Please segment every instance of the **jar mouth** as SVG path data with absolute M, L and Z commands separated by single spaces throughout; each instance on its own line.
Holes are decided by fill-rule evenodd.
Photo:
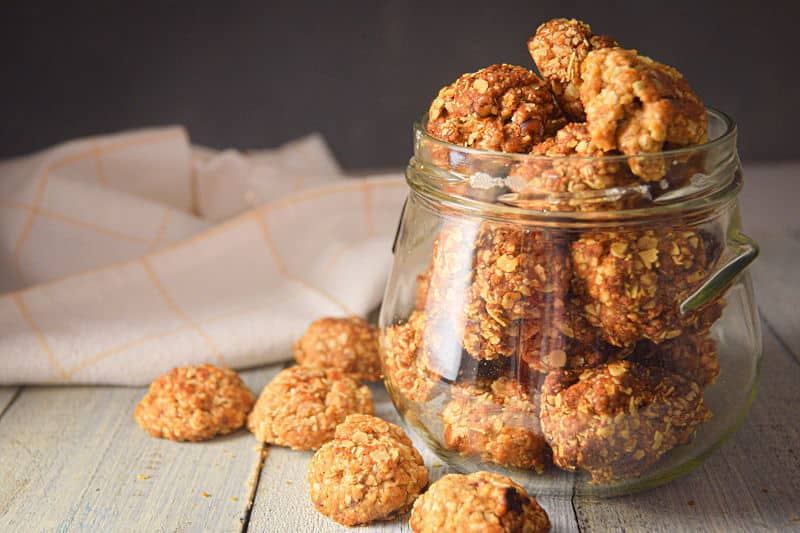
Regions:
M 736 144 L 737 129 L 734 120 L 722 111 L 707 107 L 709 139 L 706 143 L 632 156 L 618 154 L 595 157 L 565 155 L 555 156 L 500 152 L 461 146 L 437 139 L 426 132 L 427 114 L 414 124 L 415 150 L 408 167 L 407 180 L 412 189 L 454 208 L 480 212 L 483 217 L 594 220 L 649 217 L 686 210 L 707 209 L 733 197 L 741 185 Z M 527 189 L 519 184 L 519 169 L 534 169 L 539 183 L 565 178 L 565 172 L 602 173 L 612 166 L 627 169 L 634 164 L 644 167 L 659 164 L 665 169 L 663 177 L 650 181 L 635 179 L 605 187 L 579 187 L 577 191 L 567 187 L 563 190 Z

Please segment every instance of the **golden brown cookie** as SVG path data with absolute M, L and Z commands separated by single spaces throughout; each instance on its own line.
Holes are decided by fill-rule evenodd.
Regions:
M 333 438 L 335 429 L 348 415 L 356 413 L 373 414 L 373 409 L 370 390 L 356 381 L 352 376 L 333 369 L 325 370 L 301 366 L 295 366 L 282 371 L 264 388 L 247 420 L 247 427 L 259 441 L 300 450 L 316 449 Z
M 504 64 L 495 64 L 473 73 L 465 74 L 451 84 L 442 88 L 430 107 L 427 128 L 428 133 L 440 140 L 467 147 L 504 152 L 525 152 L 566 123 L 560 108 L 547 84 L 532 72 L 522 67 Z
M 463 342 L 464 349 L 477 359 L 491 359 L 514 354 L 524 340 L 524 334 L 532 332 L 521 321 L 539 320 L 553 307 L 563 307 L 565 295 L 569 287 L 570 269 L 567 244 L 560 232 L 533 230 L 522 227 L 485 222 L 481 226 L 473 245 L 475 250 L 474 279 L 466 295 Z
M 390 519 L 407 511 L 420 493 L 428 485 L 428 474 L 420 454 L 400 427 L 375 417 L 362 415 L 352 415 L 336 428 L 335 438 L 320 448 L 314 455 L 308 468 L 308 482 L 311 500 L 319 512 L 342 524 L 349 526 Z
M 637 344 L 630 359 L 648 366 L 662 368 L 695 382 L 704 387 L 713 384 L 720 371 L 720 365 L 717 355 L 717 343 L 710 335 L 703 333 L 684 332 L 680 337 L 658 344 L 645 340 Z
M 529 52 L 541 74 L 550 82 L 552 89 L 565 113 L 573 120 L 580 121 L 586 119 L 579 92 L 581 83 L 581 64 L 591 50 L 614 47 L 618 45 L 613 38 L 605 35 L 595 35 L 587 23 L 573 19 L 556 18 L 548 21 L 539 26 L 535 34 L 528 41 Z
M 617 48 L 605 48 L 590 52 L 582 62 L 580 96 L 586 112 L 586 120 L 593 143 L 603 150 L 618 150 L 624 154 L 632 156 L 663 151 L 664 147 L 687 146 L 704 142 L 707 138 L 707 117 L 705 108 L 679 71 L 640 55 L 636 51 Z M 646 181 L 655 181 L 663 177 L 667 169 L 663 157 L 630 157 L 629 164 L 632 172 Z
M 407 399 L 416 402 L 425 402 L 429 400 L 437 382 L 436 374 L 430 367 L 430 356 L 427 346 L 424 342 L 424 337 L 426 320 L 424 312 L 414 311 L 405 323 L 387 327 L 383 339 L 384 367 L 388 386 Z
M 570 123 L 558 131 L 556 135 L 534 146 L 531 151 L 532 158 L 515 165 L 509 173 L 509 185 L 512 191 L 524 194 L 530 201 L 525 205 L 543 210 L 605 210 L 631 207 L 634 199 L 630 194 L 604 195 L 587 193 L 619 187 L 628 187 L 638 182 L 637 178 L 631 173 L 626 162 L 617 158 L 602 158 L 607 155 L 619 155 L 602 150 L 593 143 L 585 123 Z
M 468 456 L 475 455 L 482 461 L 520 468 L 531 469 L 541 474 L 551 462 L 551 452 L 541 431 L 538 418 L 538 409 L 525 387 L 517 381 L 502 377 L 486 385 L 454 385 L 451 389 L 452 399 L 445 407 L 441 415 L 444 426 L 444 443 L 447 448 Z
M 617 346 L 629 346 L 641 339 L 649 339 L 657 343 L 678 337 L 682 332 L 685 324 L 699 314 L 682 317 L 678 305 L 708 277 L 715 261 L 717 252 L 708 235 L 693 228 L 667 228 L 625 232 L 597 232 L 584 234 L 572 244 L 573 284 L 577 297 L 581 300 L 585 314 L 590 323 L 601 328 L 607 342 Z
M 629 361 L 619 361 L 581 372 L 559 371 L 547 375 L 542 391 L 540 419 L 543 431 L 553 451 L 554 464 L 571 471 L 584 470 L 591 474 L 593 483 L 608 483 L 638 477 L 674 446 L 687 442 L 699 425 L 710 419 L 711 414 L 704 404 L 700 386 L 666 370 L 648 367 Z
M 302 337 L 294 344 L 293 349 L 296 360 L 300 365 L 326 369 L 330 368 L 337 369 L 350 374 L 363 381 L 377 381 L 381 378 L 378 348 L 378 330 L 362 318 L 353 316 L 345 318 L 321 318 L 312 322 Z
M 507 477 L 486 472 L 477 472 L 469 475 L 449 474 L 436 481 L 414 504 L 409 522 L 413 533 L 519 533 L 544 533 L 550 531 L 551 526 L 548 515 L 525 490 Z
M 134 416 L 138 424 L 153 436 L 178 441 L 200 441 L 230 433 L 244 426 L 248 414 L 253 407 L 254 395 L 234 371 L 204 364 L 176 368 L 154 380 L 147 393 L 135 408 Z

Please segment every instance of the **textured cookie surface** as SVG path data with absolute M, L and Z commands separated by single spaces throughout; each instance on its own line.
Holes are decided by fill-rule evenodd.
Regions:
M 525 152 L 566 123 L 560 108 L 546 82 L 526 68 L 505 64 L 495 64 L 473 73 L 465 74 L 453 83 L 441 89 L 430 107 L 427 131 L 436 138 L 454 144 L 486 150 L 509 152 Z
M 346 318 L 322 318 L 314 321 L 293 347 L 295 358 L 300 365 L 321 368 L 334 368 L 353 375 L 362 380 L 369 381 L 376 381 L 380 379 L 380 363 L 378 351 L 378 330 L 361 317 L 348 317 Z
M 228 434 L 244 426 L 248 414 L 253 407 L 254 395 L 234 371 L 206 364 L 176 368 L 156 379 L 135 409 L 134 416 L 138 424 L 153 436 L 178 441 L 200 441 L 210 439 L 216 435 Z
M 247 426 L 259 441 L 300 450 L 316 449 L 333 438 L 336 426 L 350 414 L 359 413 L 372 414 L 373 410 L 370 390 L 365 386 L 360 384 L 351 376 L 336 370 L 325 370 L 300 366 L 295 366 L 282 371 L 264 388 L 247 420 Z
M 554 464 L 568 470 L 585 470 L 591 474 L 593 483 L 610 483 L 637 477 L 651 466 L 665 453 L 677 445 L 688 441 L 697 427 L 710 418 L 710 413 L 704 404 L 700 385 L 663 369 L 647 367 L 631 361 L 619 361 L 581 372 L 562 371 L 549 373 L 542 389 L 541 412 L 541 424 L 548 442 L 552 447 Z
M 579 92 L 581 82 L 580 69 L 583 61 L 590 51 L 603 48 L 616 47 L 618 43 L 612 38 L 605 35 L 595 35 L 589 25 L 584 22 L 574 19 L 556 18 L 543 23 L 528 41 L 528 48 L 532 58 L 540 72 L 551 84 L 552 89 L 563 109 L 573 120 L 583 120 L 585 115 Z
M 540 473 L 550 464 L 551 451 L 542 434 L 538 419 L 538 408 L 524 386 L 506 377 L 502 377 L 486 386 L 468 385 L 454 385 L 451 391 L 453 399 L 445 407 L 442 413 L 445 446 L 464 455 L 476 455 L 481 461 L 534 470 Z
M 389 519 L 407 511 L 428 482 L 428 474 L 421 457 L 401 428 L 376 417 L 361 415 L 352 415 L 336 428 L 334 440 L 322 446 L 315 454 L 309 466 L 308 481 L 311 500 L 319 512 L 342 524 L 350 526 Z
M 547 514 L 525 490 L 507 477 L 486 472 L 477 472 L 469 475 L 453 474 L 447 475 L 438 480 L 415 503 L 409 520 L 413 533 L 471 533 L 475 532 L 490 533 L 543 533 L 550 530 L 551 525 Z

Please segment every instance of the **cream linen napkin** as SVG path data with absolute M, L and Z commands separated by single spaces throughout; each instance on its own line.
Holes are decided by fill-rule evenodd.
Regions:
M 192 147 L 182 127 L 138 131 L 75 141 L 26 157 L 0 163 L 0 327 L 0 383 L 94 383 L 142 385 L 174 366 L 207 362 L 238 368 L 289 359 L 291 343 L 315 317 L 328 315 L 364 314 L 379 303 L 391 260 L 390 248 L 406 187 L 398 175 L 346 180 L 321 137 L 313 135 L 274 150 L 247 153 Z

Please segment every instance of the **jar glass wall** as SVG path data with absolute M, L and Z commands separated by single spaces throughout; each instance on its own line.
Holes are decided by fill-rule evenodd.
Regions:
M 731 434 L 743 418 L 756 388 L 761 341 L 751 282 L 745 269 L 758 250 L 741 232 L 736 199 L 742 179 L 735 147 L 735 127 L 723 114 L 709 110 L 710 142 L 702 146 L 637 157 L 553 158 L 479 151 L 441 143 L 416 128 L 415 153 L 406 172 L 410 189 L 394 248 L 395 257 L 380 316 L 383 373 L 392 399 L 406 421 L 444 461 L 462 471 L 491 470 L 506 473 L 540 494 L 620 494 L 662 483 L 690 470 Z M 661 178 L 644 183 L 631 178 L 631 168 L 647 168 Z M 571 186 L 588 178 L 603 180 L 608 186 L 598 190 Z

